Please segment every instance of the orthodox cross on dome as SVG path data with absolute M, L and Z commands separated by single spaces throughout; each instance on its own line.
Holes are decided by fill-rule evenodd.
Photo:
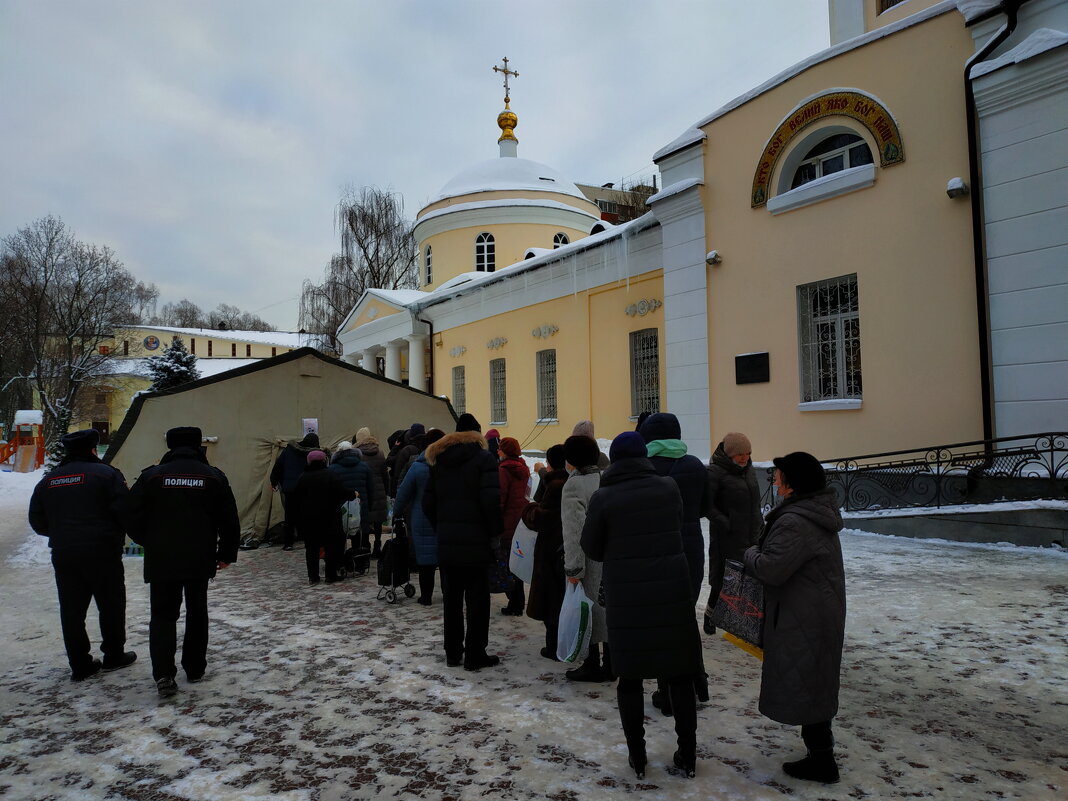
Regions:
M 509 60 L 507 57 L 503 57 L 503 67 L 493 66 L 493 71 L 503 73 L 504 77 L 504 81 L 503 85 L 505 89 L 505 108 L 509 108 L 510 99 L 509 78 L 512 76 L 519 77 L 518 71 L 510 70 L 508 66 Z

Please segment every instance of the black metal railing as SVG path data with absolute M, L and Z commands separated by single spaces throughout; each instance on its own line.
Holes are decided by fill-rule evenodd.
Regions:
M 826 460 L 828 485 L 834 489 L 844 510 L 853 511 L 916 507 L 939 507 L 965 504 L 1044 499 L 1068 499 L 1068 432 L 1053 432 L 943 445 L 921 450 L 900 451 Z M 766 511 L 779 502 L 772 487 L 775 468 L 769 468 L 762 505 Z

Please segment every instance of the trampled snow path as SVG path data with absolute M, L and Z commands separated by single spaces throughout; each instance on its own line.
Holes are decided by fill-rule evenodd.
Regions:
M 649 773 L 640 785 L 631 779 L 610 686 L 570 684 L 562 678 L 563 666 L 540 658 L 541 625 L 526 619 L 493 617 L 490 647 L 505 656 L 501 667 L 474 673 L 446 667 L 440 647 L 440 592 L 429 610 L 410 601 L 393 606 L 377 601 L 371 576 L 311 589 L 303 580 L 303 553 L 267 548 L 245 554 L 211 586 L 212 638 L 207 682 L 181 686 L 177 698 L 161 703 L 151 682 L 147 646 L 147 595 L 138 558 L 127 560 L 129 644 L 141 659 L 127 670 L 71 684 L 62 651 L 52 572 L 24 522 L 25 497 L 0 475 L 0 637 L 0 795 L 14 801 L 56 799 L 220 799 L 302 801 L 344 799 L 610 799 L 637 791 L 649 799 L 1063 798 L 1068 791 L 1068 763 L 1065 616 L 1068 606 L 1068 557 L 1059 552 L 913 541 L 851 532 L 844 534 L 850 607 L 840 713 L 836 723 L 842 783 L 827 787 L 799 783 L 782 774 L 779 763 L 803 753 L 797 730 L 767 721 L 756 712 L 760 664 L 718 638 L 704 638 L 712 699 L 699 710 L 699 776 L 690 782 L 668 767 L 675 746 L 670 721 L 648 707 Z

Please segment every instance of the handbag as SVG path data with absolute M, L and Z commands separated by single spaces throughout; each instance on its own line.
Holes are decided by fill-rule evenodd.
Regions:
M 714 625 L 736 638 L 758 648 L 763 648 L 764 598 L 763 584 L 754 576 L 747 573 L 743 564 L 734 560 L 728 560 L 725 567 L 722 587 L 711 614 L 711 619 Z
M 592 603 L 583 590 L 581 582 L 575 583 L 568 582 L 561 608 L 558 626 L 557 658 L 561 661 L 571 663 L 583 660 L 587 656 L 592 630 Z
M 534 553 L 538 534 L 529 527 L 520 519 L 513 534 L 509 559 L 509 571 L 522 582 L 529 584 L 532 580 L 534 565 Z
M 497 549 L 491 547 L 491 560 L 488 566 L 488 584 L 490 593 L 507 593 L 513 588 L 516 579 L 510 571 L 507 562 L 499 556 Z

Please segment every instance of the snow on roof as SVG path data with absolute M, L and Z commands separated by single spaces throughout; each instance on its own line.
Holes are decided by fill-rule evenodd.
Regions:
M 1000 56 L 980 63 L 972 70 L 972 77 L 976 78 L 1007 66 L 1025 61 L 1055 48 L 1068 44 L 1068 33 L 1048 28 L 1039 28 L 1018 45 Z
M 306 336 L 298 333 L 273 331 L 264 332 L 258 331 L 230 330 L 173 327 L 148 325 L 121 326 L 128 330 L 138 330 L 163 331 L 197 337 L 210 337 L 259 344 L 265 344 L 293 348 L 298 348 L 304 346 Z
M 576 186 L 552 167 L 526 159 L 506 157 L 498 157 L 478 163 L 462 171 L 442 187 L 440 195 L 431 202 L 436 202 L 447 198 L 484 191 L 516 190 L 553 192 L 586 199 Z
M 691 178 L 677 182 L 665 187 L 648 199 L 647 203 L 651 205 L 681 193 L 696 186 L 702 186 L 704 183 L 702 179 L 696 178 Z
M 390 290 L 375 288 L 371 288 L 367 290 L 367 294 L 376 296 L 392 304 L 399 306 L 405 306 L 409 303 L 417 300 L 425 295 L 423 291 L 412 289 L 406 289 Z
M 1002 5 L 1002 0 L 956 0 L 956 5 L 958 10 L 965 19 L 966 24 L 970 24 L 977 19 L 994 11 Z
M 457 204 L 430 212 L 417 220 L 419 224 L 435 218 L 461 211 L 492 208 L 519 207 L 531 207 L 550 208 L 573 212 L 588 217 L 593 220 L 599 219 L 594 214 L 569 204 L 551 200 L 545 200 L 517 198 L 515 199 L 506 199 L 479 201 Z
M 696 127 L 692 127 L 683 132 L 680 136 L 654 153 L 652 160 L 655 163 L 660 159 L 670 154 L 683 149 L 691 145 L 704 140 L 706 137 L 705 133 Z
M 16 410 L 14 418 L 14 426 L 20 425 L 43 424 L 43 410 Z
M 197 358 L 196 368 L 202 378 L 212 377 L 225 372 L 261 362 L 264 359 L 248 358 L 205 358 Z M 111 375 L 131 375 L 148 377 L 147 358 L 119 358 L 110 360 L 106 364 L 106 368 Z
M 837 44 L 800 61 L 744 94 L 737 97 L 702 119 L 671 143 L 657 151 L 653 157 L 655 161 L 698 140 L 694 138 L 694 133 L 708 124 L 819 64 L 846 53 L 948 12 L 956 10 L 959 0 L 945 0 L 893 23 Z

